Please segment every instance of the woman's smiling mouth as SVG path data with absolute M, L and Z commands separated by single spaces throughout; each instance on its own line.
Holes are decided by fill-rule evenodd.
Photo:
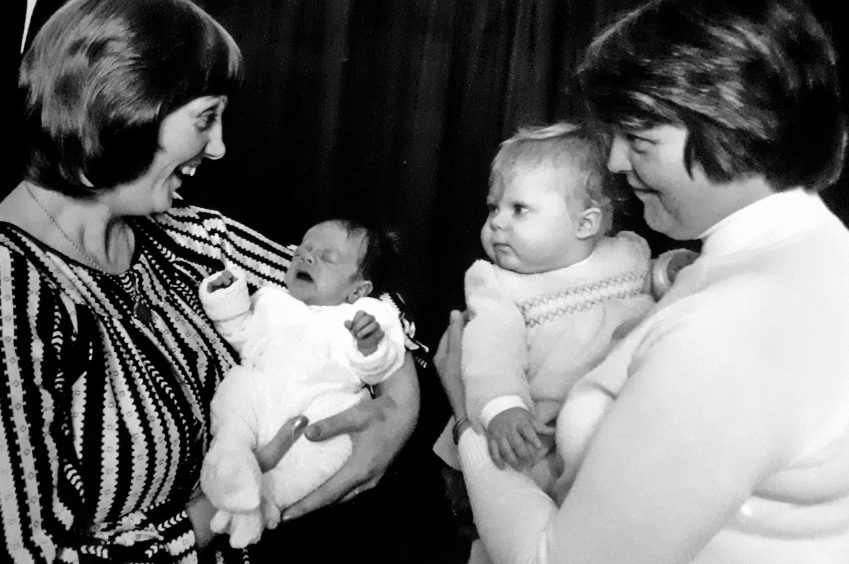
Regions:
M 195 161 L 191 161 L 178 167 L 174 172 L 174 176 L 177 180 L 177 185 L 173 190 L 172 197 L 177 200 L 181 200 L 183 199 L 182 195 L 177 192 L 182 187 L 184 180 L 193 177 L 196 173 L 201 162 Z

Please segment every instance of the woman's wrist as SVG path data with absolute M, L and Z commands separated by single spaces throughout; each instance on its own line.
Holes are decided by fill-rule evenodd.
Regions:
M 471 424 L 467 416 L 464 413 L 457 417 L 456 417 L 454 425 L 452 427 L 452 437 L 455 445 L 459 443 L 460 438 L 465 430 L 469 428 Z
M 460 382 L 457 382 L 457 389 L 447 390 L 446 389 L 449 406 L 456 422 L 464 418 L 468 418 L 465 399 L 465 392 Z
M 420 392 L 415 364 L 412 357 L 412 353 L 407 352 L 404 364 L 398 371 L 380 385 L 380 392 L 393 400 L 394 405 L 386 417 L 399 427 L 399 434 L 403 436 L 403 443 L 411 434 L 418 420 L 420 405 Z

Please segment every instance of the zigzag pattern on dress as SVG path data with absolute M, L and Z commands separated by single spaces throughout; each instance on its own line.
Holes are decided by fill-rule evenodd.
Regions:
M 587 310 L 608 301 L 626 299 L 645 293 L 646 282 L 648 271 L 631 271 L 626 273 L 581 286 L 573 287 L 566 290 L 542 295 L 518 304 L 520 310 L 524 318 L 526 327 L 532 328 L 560 317 Z
M 209 402 L 224 371 L 237 360 L 204 314 L 197 298 L 197 283 L 227 262 L 252 273 L 253 284 L 281 283 L 292 252 L 216 212 L 185 206 L 154 217 L 130 220 L 138 241 L 131 270 L 119 275 L 104 274 L 45 248 L 25 232 L 8 223 L 0 223 L 0 316 L 6 317 L 0 337 L 0 396 L 7 398 L 0 409 L 0 452 L 17 456 L 0 456 L 0 499 L 2 509 L 4 546 L 15 562 L 154 562 L 170 564 L 198 564 L 190 517 L 185 513 L 186 498 L 197 482 L 209 424 L 207 411 L 199 407 Z M 132 314 L 129 278 L 138 276 L 138 293 L 151 305 L 155 320 L 147 325 Z M 248 562 L 248 553 L 227 550 L 225 562 Z M 38 473 L 35 468 L 54 469 Z

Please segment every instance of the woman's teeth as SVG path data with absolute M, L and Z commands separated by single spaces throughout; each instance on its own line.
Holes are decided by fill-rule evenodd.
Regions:
M 192 177 L 194 176 L 197 169 L 197 166 L 191 165 L 185 165 L 180 168 L 180 173 L 188 177 Z

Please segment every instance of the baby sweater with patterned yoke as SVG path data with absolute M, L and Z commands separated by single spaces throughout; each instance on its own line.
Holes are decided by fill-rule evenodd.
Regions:
M 472 423 L 486 427 L 495 414 L 512 407 L 525 407 L 540 421 L 553 422 L 573 385 L 603 359 L 613 344 L 639 322 L 654 303 L 650 293 L 651 254 L 646 240 L 631 232 L 621 232 L 615 236 L 601 239 L 590 256 L 580 262 L 558 270 L 534 274 L 520 274 L 506 270 L 486 261 L 476 261 L 465 273 L 466 302 L 469 319 L 463 334 L 462 372 L 466 391 L 467 410 Z M 443 433 L 433 449 L 448 465 L 457 466 L 448 431 Z

